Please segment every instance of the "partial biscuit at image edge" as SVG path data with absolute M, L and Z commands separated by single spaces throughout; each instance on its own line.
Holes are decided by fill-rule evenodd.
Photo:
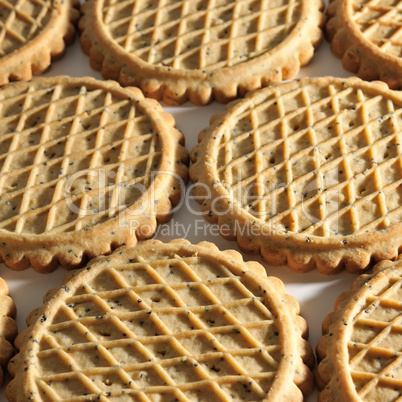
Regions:
M 7 388 L 6 394 L 9 400 L 18 402 L 29 395 L 42 393 L 52 399 L 77 397 L 83 393 L 92 397 L 118 397 L 124 394 L 140 398 L 146 395 L 187 395 L 194 398 L 216 395 L 224 399 L 242 399 L 247 395 L 259 400 L 289 396 L 296 401 L 301 401 L 312 392 L 314 358 L 311 347 L 307 342 L 308 330 L 306 322 L 299 315 L 299 305 L 293 297 L 286 295 L 283 283 L 277 278 L 267 276 L 264 268 L 256 262 L 244 262 L 240 253 L 233 250 L 221 251 L 212 243 L 204 242 L 194 245 L 183 239 L 177 239 L 165 244 L 155 240 L 148 240 L 135 247 L 122 247 L 107 257 L 99 257 L 91 261 L 85 269 L 69 272 L 62 286 L 47 293 L 43 306 L 33 312 L 27 320 L 29 327 L 18 336 L 15 347 L 20 351 L 9 364 L 9 371 L 14 378 Z M 106 372 L 102 364 L 104 359 L 116 361 Z M 65 388 L 63 377 L 69 378 L 77 386 Z M 49 336 L 57 338 L 58 347 L 52 351 Z M 38 365 L 30 365 L 30 359 L 37 361 L 35 355 L 42 362 Z M 69 366 L 62 374 L 58 369 Z
M 214 99 L 219 102 L 226 103 L 248 92 L 281 80 L 293 78 L 298 72 L 301 66 L 307 64 L 313 56 L 314 48 L 318 46 L 322 38 L 322 28 L 325 18 L 323 13 L 324 3 L 320 0 L 305 0 L 286 15 L 281 8 L 277 8 L 279 24 L 284 30 L 291 29 L 287 36 L 280 38 L 280 43 L 268 43 L 266 51 L 258 50 L 258 46 L 276 37 L 275 22 L 266 22 L 273 25 L 265 28 L 266 32 L 259 32 L 255 25 L 263 25 L 264 22 L 257 23 L 253 20 L 270 21 L 275 10 L 254 10 L 255 6 L 246 12 L 246 5 L 236 6 L 229 1 L 225 16 L 213 18 L 210 13 L 222 13 L 219 7 L 209 12 L 207 17 L 198 14 L 207 12 L 201 7 L 196 9 L 188 2 L 180 3 L 170 10 L 148 9 L 145 13 L 148 19 L 141 21 L 139 12 L 141 1 L 133 8 L 130 28 L 116 22 L 112 23 L 115 11 L 118 19 L 122 12 L 116 4 L 106 15 L 101 11 L 105 1 L 89 0 L 82 5 L 81 10 L 83 15 L 79 23 L 81 47 L 89 55 L 91 66 L 102 73 L 104 78 L 117 80 L 124 86 L 139 86 L 146 96 L 164 101 L 167 105 L 180 105 L 188 100 L 197 105 L 206 105 Z M 192 36 L 194 30 L 203 33 L 203 28 L 191 28 L 193 21 L 192 14 L 197 15 L 197 21 L 211 20 L 213 35 L 236 35 L 236 29 L 244 30 L 244 25 L 250 24 L 250 33 L 241 33 L 237 46 L 245 46 L 248 40 L 256 50 L 245 50 L 243 54 L 236 56 L 236 48 L 233 56 L 227 56 L 230 60 L 220 59 L 220 52 L 226 53 L 220 46 L 228 47 L 227 51 L 231 53 L 231 39 L 205 38 L 204 44 L 198 46 L 196 37 L 193 42 L 188 38 L 188 49 L 173 62 L 170 56 L 165 60 L 155 62 L 143 58 L 141 47 L 132 52 L 124 47 L 151 36 L 148 54 L 163 54 L 170 51 L 172 46 L 169 31 L 166 39 L 158 36 L 163 34 L 166 24 L 160 27 L 148 24 L 153 14 L 168 13 L 163 18 L 174 18 L 178 10 L 182 11 L 189 24 L 188 32 L 182 33 L 174 40 L 178 47 L 182 46 L 181 42 L 186 41 L 186 36 Z M 184 66 L 180 65 L 194 54 L 195 63 L 207 63 L 206 65 Z M 234 22 L 228 12 L 240 13 L 239 21 Z M 253 34 L 257 37 L 253 39 L 241 40 L 242 35 L 249 36 Z M 140 27 L 144 27 L 144 33 L 133 28 L 134 22 Z M 131 29 L 127 37 L 122 37 L 124 28 Z M 292 16 L 292 21 L 281 21 L 288 14 Z M 215 53 L 219 61 L 214 61 L 211 55 Z M 238 28 L 229 29 L 232 24 Z M 186 24 L 180 23 L 181 30 Z M 203 54 L 197 58 L 198 52 Z M 231 10 L 235 6 L 236 11 Z
M 50 3 L 48 12 L 49 16 L 45 24 L 40 20 L 36 21 L 35 18 L 44 18 L 41 12 L 36 16 L 30 16 L 27 8 L 26 15 L 24 6 L 17 10 L 11 9 L 8 14 L 11 23 L 4 22 L 7 27 L 5 33 L 0 42 L 0 49 L 8 34 L 9 36 L 18 38 L 18 45 L 14 45 L 15 48 L 11 51 L 7 47 L 7 52 L 0 57 L 0 85 L 6 85 L 8 82 L 30 80 L 34 75 L 39 75 L 47 70 L 50 66 L 52 61 L 61 58 L 64 54 L 66 46 L 73 44 L 76 34 L 76 25 L 80 15 L 79 8 L 79 0 L 58 0 L 50 1 L 45 2 Z M 35 22 L 39 28 L 32 38 L 25 38 L 16 28 L 19 23 L 19 17 L 25 24 Z M 30 2 L 26 1 L 24 5 L 29 6 Z M 35 10 L 39 7 L 39 4 L 32 8 Z
M 134 245 L 138 240 L 153 236 L 158 223 L 165 222 L 171 217 L 173 206 L 180 202 L 182 191 L 188 176 L 188 153 L 184 146 L 184 136 L 175 127 L 174 118 L 165 112 L 155 100 L 145 99 L 139 88 L 124 89 L 114 81 L 98 81 L 92 78 L 60 77 L 38 78 L 28 82 L 13 83 L 0 88 L 0 101 L 9 116 L 0 116 L 0 140 L 5 154 L 4 165 L 13 168 L 2 174 L 0 208 L 0 257 L 5 264 L 16 271 L 31 267 L 42 273 L 51 272 L 60 264 L 69 270 L 84 265 L 90 258 L 109 253 L 120 245 Z M 26 101 L 13 102 L 18 98 Z

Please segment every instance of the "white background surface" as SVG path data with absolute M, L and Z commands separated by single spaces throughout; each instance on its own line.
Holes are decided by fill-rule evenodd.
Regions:
M 343 273 L 332 276 L 325 276 L 314 271 L 306 273 L 295 273 L 286 267 L 272 267 L 263 263 L 269 275 L 278 277 L 285 283 L 287 292 L 297 299 L 301 307 L 301 314 L 307 320 L 310 330 L 309 340 L 314 349 L 321 334 L 321 323 L 324 317 L 332 310 L 335 299 L 342 292 L 349 289 L 355 275 Z M 60 266 L 56 271 L 50 274 L 39 274 L 30 269 L 18 272 L 13 271 L 0 263 L 0 274 L 8 283 L 11 295 L 17 305 L 17 323 L 20 331 L 26 328 L 25 319 L 29 312 L 42 304 L 42 297 L 48 289 L 61 285 L 62 279 L 66 273 Z M 186 238 L 190 241 L 195 243 L 205 240 L 212 241 L 222 250 L 233 248 L 238 250 L 237 243 L 233 241 L 227 241 L 214 233 L 200 215 L 200 206 L 193 199 L 190 203 L 190 209 L 184 204 L 169 223 L 162 226 L 157 238 L 163 241 L 167 241 L 176 237 L 184 237 L 188 230 Z M 179 107 L 163 107 L 176 118 L 176 126 L 185 134 L 187 150 L 190 150 L 197 142 L 198 132 L 207 126 L 211 115 L 223 110 L 225 106 L 214 102 L 210 105 L 203 107 L 196 107 L 188 103 Z M 76 42 L 68 48 L 64 58 L 52 64 L 51 68 L 45 75 L 50 76 L 62 74 L 67 74 L 73 76 L 92 76 L 100 79 L 101 75 L 90 68 L 88 57 L 82 52 L 77 38 Z M 333 56 L 330 51 L 329 44 L 324 40 L 311 63 L 302 69 L 299 76 L 320 76 L 331 75 L 341 77 L 347 77 L 352 75 L 342 68 L 341 61 Z M 259 257 L 243 254 L 245 259 L 261 261 Z M 317 398 L 317 391 L 306 400 L 314 402 Z M 0 392 L 0 402 L 6 401 L 3 388 Z

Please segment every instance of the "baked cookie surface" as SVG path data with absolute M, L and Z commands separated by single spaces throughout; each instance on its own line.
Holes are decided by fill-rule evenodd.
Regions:
M 40 74 L 48 68 L 52 58 L 60 57 L 64 53 L 65 46 L 73 42 L 75 35 L 75 29 L 74 25 L 77 21 L 79 16 L 78 7 L 80 3 L 76 0 L 25 0 L 21 1 L 11 0 L 1 0 L 0 5 L 0 86 L 11 81 L 31 79 L 33 74 Z
M 360 78 L 371 81 L 379 79 L 385 82 L 394 89 L 402 89 L 402 37 L 401 33 L 402 23 L 402 8 L 400 0 L 377 0 L 373 1 L 363 0 L 331 0 L 328 10 L 329 19 L 326 26 L 327 37 L 331 42 L 332 51 L 337 57 L 342 58 L 342 63 L 345 69 L 358 74 Z
M 14 302 L 9 295 L 8 285 L 4 279 L 0 277 L 0 388 L 4 383 L 4 372 L 10 359 L 14 354 L 13 342 L 17 335 L 18 331 L 15 319 L 16 315 L 16 307 Z
M 327 77 L 301 79 L 271 86 L 247 95 L 245 99 L 229 104 L 226 111 L 213 117 L 210 126 L 199 133 L 199 144 L 190 152 L 194 163 L 190 169 L 190 178 L 195 182 L 194 193 L 207 220 L 218 224 L 223 237 L 237 240 L 243 251 L 260 252 L 267 263 L 279 265 L 286 264 L 295 271 L 306 271 L 316 266 L 319 271 L 328 274 L 344 269 L 357 272 L 367 267 L 372 259 L 395 258 L 402 243 L 401 222 L 401 188 L 402 172 L 400 168 L 401 153 L 400 128 L 402 124 L 402 98 L 400 92 L 390 91 L 384 83 L 367 83 L 356 78 L 343 80 Z
M 137 88 L 123 89 L 115 82 L 103 82 L 88 78 L 54 77 L 7 85 L 0 90 L 0 229 L 1 259 L 12 269 L 23 269 L 31 265 L 40 272 L 52 271 L 59 262 L 68 269 L 84 263 L 86 259 L 106 253 L 123 244 L 135 244 L 137 239 L 152 236 L 158 222 L 165 221 L 171 216 L 172 204 L 178 203 L 187 173 L 188 153 L 182 145 L 184 141 L 182 134 L 174 128 L 174 120 L 155 100 L 145 99 Z
M 90 0 L 82 5 L 83 16 L 80 21 L 81 43 L 84 51 L 89 54 L 92 67 L 101 71 L 104 77 L 118 80 L 121 84 L 139 86 L 147 96 L 163 100 L 168 104 L 180 104 L 189 99 L 192 103 L 204 105 L 214 99 L 224 102 L 267 84 L 294 77 L 301 66 L 309 61 L 322 36 L 321 30 L 324 20 L 322 12 L 323 4 L 321 0 L 271 1 L 235 0 L 133 0 L 122 2 L 107 0 Z
M 265 270 L 259 263 L 245 263 L 239 253 L 234 251 L 219 251 L 216 246 L 205 242 L 195 245 L 183 240 L 176 240 L 166 244 L 156 241 L 147 241 L 135 247 L 122 247 L 109 256 L 92 260 L 87 267 L 71 274 L 62 287 L 48 293 L 41 308 L 31 314 L 27 321 L 30 326 L 15 340 L 19 354 L 9 363 L 9 370 L 14 378 L 7 388 L 7 396 L 12 401 L 24 400 L 31 396 L 38 400 L 80 400 L 84 398 L 94 400 L 206 400 L 282 400 L 286 396 L 295 401 L 300 400 L 312 390 L 313 384 L 309 366 L 315 364 L 311 349 L 305 338 L 308 326 L 299 315 L 299 306 L 294 298 L 285 294 L 283 284 L 280 280 L 266 276 Z
M 318 401 L 394 401 L 402 396 L 402 386 L 400 382 L 402 337 L 401 322 L 402 260 L 396 262 L 384 261 L 378 264 L 374 269 L 373 274 L 363 275 L 355 280 L 351 290 L 340 295 L 335 305 L 335 311 L 327 316 L 323 323 L 323 336 L 318 343 L 317 350 L 318 359 L 322 359 L 317 369 L 317 383 L 321 391 Z

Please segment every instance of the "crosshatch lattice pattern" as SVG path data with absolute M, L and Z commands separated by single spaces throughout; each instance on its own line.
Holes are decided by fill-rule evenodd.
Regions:
M 350 341 L 348 342 L 349 362 L 352 378 L 358 395 L 364 400 L 384 400 L 385 394 L 392 398 L 386 400 L 395 400 L 400 398 L 402 389 L 400 380 L 401 376 L 399 372 L 402 365 L 402 353 L 398 347 L 402 335 L 401 318 L 402 309 L 400 301 L 402 293 L 402 279 L 397 273 L 401 270 L 393 272 L 389 269 L 389 283 L 379 289 L 374 288 L 362 303 L 362 308 L 353 319 L 353 327 Z
M 114 0 L 105 0 L 103 12 L 104 23 L 110 34 L 124 50 L 152 64 L 187 69 L 215 69 L 236 65 L 270 51 L 285 39 L 293 29 L 299 18 L 301 2 L 296 0 L 287 1 L 279 0 L 274 2 L 265 0 L 214 0 L 210 1 L 200 0 L 131 0 L 122 2 Z
M 354 13 L 352 16 L 353 21 L 356 23 L 365 38 L 379 47 L 383 51 L 397 57 L 402 57 L 402 3 L 398 0 L 389 0 L 385 1 L 381 0 L 370 1 L 366 0 L 355 0 L 351 2 Z
M 37 35 L 49 21 L 53 0 L 24 0 L 20 1 L 12 0 L 0 0 L 0 57 L 9 54 L 22 46 Z
M 380 230 L 402 220 L 401 200 L 402 196 L 401 140 L 402 112 L 400 106 L 382 96 L 370 95 L 358 87 L 344 86 L 340 83 L 320 86 L 306 82 L 290 86 L 279 86 L 272 92 L 266 91 L 267 95 L 257 95 L 253 97 L 252 106 L 234 113 L 230 118 L 231 123 L 217 129 L 218 152 L 216 168 L 221 182 L 241 206 L 259 220 L 293 232 L 326 236 L 340 234 L 344 235 Z
M 114 95 L 102 88 L 88 89 L 84 86 L 71 86 L 65 82 L 45 88 L 34 82 L 26 86 L 20 86 L 18 91 L 12 88 L 13 94 L 3 91 L 0 95 L 0 228 L 17 234 L 67 232 L 86 228 L 106 220 L 137 200 L 153 179 L 151 172 L 158 167 L 161 156 L 158 134 L 154 132 L 151 118 L 143 113 L 129 97 Z
M 70 289 L 67 282 L 58 308 L 52 316 L 38 316 L 40 321 L 47 327 L 41 338 L 33 340 L 38 346 L 38 364 L 33 371 L 28 364 L 28 374 L 34 373 L 39 394 L 43 392 L 52 400 L 71 399 L 85 394 L 89 397 L 107 396 L 113 400 L 129 395 L 139 400 L 174 399 L 182 401 L 195 400 L 264 400 L 273 380 L 283 352 L 276 322 L 276 315 L 260 286 L 248 276 L 237 276 L 225 266 L 198 256 L 158 256 L 146 261 L 137 255 L 133 258 L 121 251 L 121 257 L 99 267 L 93 267 L 94 272 L 85 284 Z

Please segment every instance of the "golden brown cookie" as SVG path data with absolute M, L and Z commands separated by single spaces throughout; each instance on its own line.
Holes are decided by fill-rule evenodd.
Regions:
M 402 152 L 400 129 L 402 125 L 402 93 L 390 91 L 384 83 L 367 83 L 356 78 L 344 80 L 328 77 L 298 79 L 291 82 L 272 85 L 228 106 L 226 112 L 212 118 L 211 125 L 199 134 L 199 143 L 191 152 L 194 163 L 190 170 L 192 180 L 198 183 L 193 192 L 202 205 L 202 210 L 206 219 L 219 225 L 221 233 L 225 238 L 236 239 L 243 251 L 260 252 L 268 263 L 278 265 L 286 264 L 295 271 L 306 271 L 316 266 L 319 271 L 328 274 L 344 269 L 358 272 L 368 267 L 372 259 L 394 258 L 402 245 L 402 171 L 400 167 Z
M 4 382 L 4 371 L 10 358 L 14 355 L 14 349 L 13 344 L 18 332 L 15 320 L 16 312 L 16 308 L 14 302 L 9 296 L 9 292 L 7 284 L 0 276 L 0 388 Z
M 79 0 L 0 0 L 0 86 L 11 81 L 31 79 L 33 74 L 40 74 L 50 66 L 51 60 L 61 56 L 64 52 L 65 46 L 73 42 L 75 35 L 75 28 L 73 24 L 77 22 L 79 15 L 78 9 Z
M 156 101 L 144 97 L 138 88 L 124 89 L 114 82 L 103 82 L 88 78 L 54 77 L 7 85 L 0 90 L 0 257 L 12 269 L 24 269 L 31 264 L 37 271 L 47 272 L 55 268 L 59 262 L 66 268 L 73 268 L 85 263 L 88 258 L 109 253 L 115 248 L 124 244 L 134 245 L 136 241 L 153 235 L 157 224 L 171 218 L 172 205 L 178 204 L 187 174 L 188 153 L 183 146 L 184 136 L 174 128 L 174 118 L 163 111 Z
M 195 104 L 204 105 L 215 99 L 220 102 L 226 102 L 247 92 L 280 80 L 292 78 L 298 73 L 300 66 L 309 62 L 313 55 L 314 49 L 321 41 L 324 18 L 322 12 L 323 4 L 322 0 L 273 1 L 235 0 L 175 0 L 167 2 L 163 0 L 132 0 L 121 2 L 106 0 L 89 0 L 82 5 L 83 16 L 79 23 L 82 48 L 90 57 L 91 66 L 102 73 L 105 78 L 118 80 L 122 85 L 138 85 L 147 96 L 176 105 L 189 100 Z
M 30 315 L 28 320 L 29 328 L 18 337 L 16 343 L 19 353 L 9 364 L 9 370 L 14 378 L 6 390 L 9 401 L 21 401 L 32 397 L 36 400 L 187 400 L 207 401 L 282 400 L 303 401 L 303 395 L 311 392 L 313 384 L 310 368 L 315 363 L 310 346 L 304 338 L 307 334 L 307 324 L 299 315 L 299 306 L 294 298 L 285 294 L 283 283 L 275 278 L 267 277 L 264 268 L 256 262 L 245 263 L 237 251 L 218 251 L 215 245 L 204 242 L 194 246 L 184 240 L 176 240 L 166 244 L 156 241 L 147 241 L 135 247 L 122 247 L 109 256 L 93 260 L 82 270 L 70 273 L 63 286 L 48 293 L 43 306 Z
M 402 342 L 401 291 L 402 279 L 402 260 L 396 262 L 384 261 L 378 264 L 371 275 L 363 275 L 355 280 L 351 290 L 340 295 L 335 305 L 335 311 L 327 316 L 323 323 L 323 336 L 319 342 L 317 348 L 318 358 L 322 359 L 317 369 L 317 382 L 321 392 L 318 401 L 380 401 L 385 402 L 398 400 L 402 394 L 401 374 L 402 364 L 401 356 Z
M 356 73 L 363 79 L 371 81 L 380 79 L 395 89 L 400 89 L 402 85 L 402 9 L 400 0 L 330 0 L 328 11 L 329 20 L 326 26 L 327 37 L 331 42 L 332 52 L 342 60 L 343 67 L 349 71 Z

